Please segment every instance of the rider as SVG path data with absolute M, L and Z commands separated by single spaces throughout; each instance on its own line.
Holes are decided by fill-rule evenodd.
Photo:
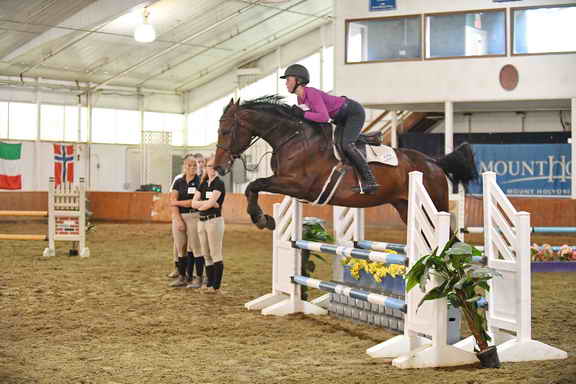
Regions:
M 327 123 L 331 118 L 336 126 L 335 137 L 341 151 L 348 159 L 356 169 L 362 181 L 362 188 L 365 193 L 375 192 L 379 187 L 371 170 L 364 157 L 355 144 L 365 121 L 365 110 L 357 101 L 344 97 L 333 96 L 315 88 L 306 86 L 310 80 L 309 72 L 303 65 L 293 64 L 288 67 L 281 79 L 286 79 L 286 86 L 289 92 L 297 95 L 298 105 L 292 107 L 294 113 L 303 118 L 321 123 Z

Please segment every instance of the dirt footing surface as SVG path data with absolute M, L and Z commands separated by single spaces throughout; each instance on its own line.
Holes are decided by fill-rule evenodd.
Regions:
M 387 363 L 370 358 L 364 350 L 393 336 L 387 331 L 334 318 L 297 315 L 282 317 L 264 316 L 244 308 L 244 303 L 271 291 L 271 233 L 257 230 L 251 226 L 227 225 L 224 252 L 225 263 L 223 295 L 216 296 L 189 289 L 169 289 L 166 274 L 173 270 L 170 228 L 168 224 L 98 224 L 95 231 L 89 235 L 90 258 L 68 257 L 68 243 L 58 243 L 57 257 L 41 258 L 46 242 L 32 241 L 0 241 L 0 384 L 47 383 L 109 384 L 234 383 L 460 383 L 464 384 L 507 383 L 567 384 L 576 382 L 576 273 L 539 273 L 533 275 L 532 338 L 568 351 L 568 360 L 519 363 L 504 363 L 499 370 L 480 370 L 477 365 L 446 369 L 400 370 Z M 47 229 L 42 223 L 15 224 L 0 223 L 0 233 L 41 233 Z M 404 237 L 403 233 L 370 229 L 367 238 L 382 241 L 399 241 Z M 313 276 L 330 279 L 330 265 L 321 264 Z M 551 244 L 560 244 L 569 240 L 548 238 Z

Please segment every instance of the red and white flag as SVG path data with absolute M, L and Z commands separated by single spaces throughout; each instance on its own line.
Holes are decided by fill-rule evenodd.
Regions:
M 58 185 L 62 183 L 73 183 L 74 179 L 74 145 L 54 144 L 54 167 L 55 185 Z

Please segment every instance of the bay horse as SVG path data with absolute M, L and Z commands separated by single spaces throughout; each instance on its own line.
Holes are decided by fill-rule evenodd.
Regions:
M 215 170 L 222 176 L 230 170 L 234 161 L 261 137 L 273 148 L 272 163 L 273 176 L 258 179 L 248 184 L 245 193 L 247 200 L 247 211 L 257 228 L 274 230 L 275 220 L 263 212 L 258 203 L 258 194 L 262 191 L 287 195 L 311 202 L 316 200 L 324 191 L 326 182 L 339 162 L 334 155 L 330 130 L 315 123 L 295 117 L 288 105 L 282 102 L 283 97 L 275 95 L 242 102 L 231 99 L 220 118 L 217 147 L 214 163 Z M 449 211 L 449 195 L 447 177 L 454 183 L 467 184 L 478 177 L 472 150 L 468 144 L 463 144 L 453 152 L 439 159 L 434 159 L 418 151 L 407 149 L 395 149 L 398 159 L 398 167 L 374 163 L 370 164 L 380 187 L 374 194 L 363 194 L 358 191 L 356 172 L 346 172 L 327 204 L 350 207 L 370 207 L 391 203 L 398 212 L 403 221 L 407 224 L 408 192 L 409 172 L 418 171 L 423 172 L 423 183 L 438 211 Z

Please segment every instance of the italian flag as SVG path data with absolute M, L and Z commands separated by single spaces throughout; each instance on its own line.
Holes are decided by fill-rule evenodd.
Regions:
M 17 190 L 22 189 L 22 178 L 20 169 L 21 163 L 22 144 L 12 144 L 0 142 L 0 189 Z

